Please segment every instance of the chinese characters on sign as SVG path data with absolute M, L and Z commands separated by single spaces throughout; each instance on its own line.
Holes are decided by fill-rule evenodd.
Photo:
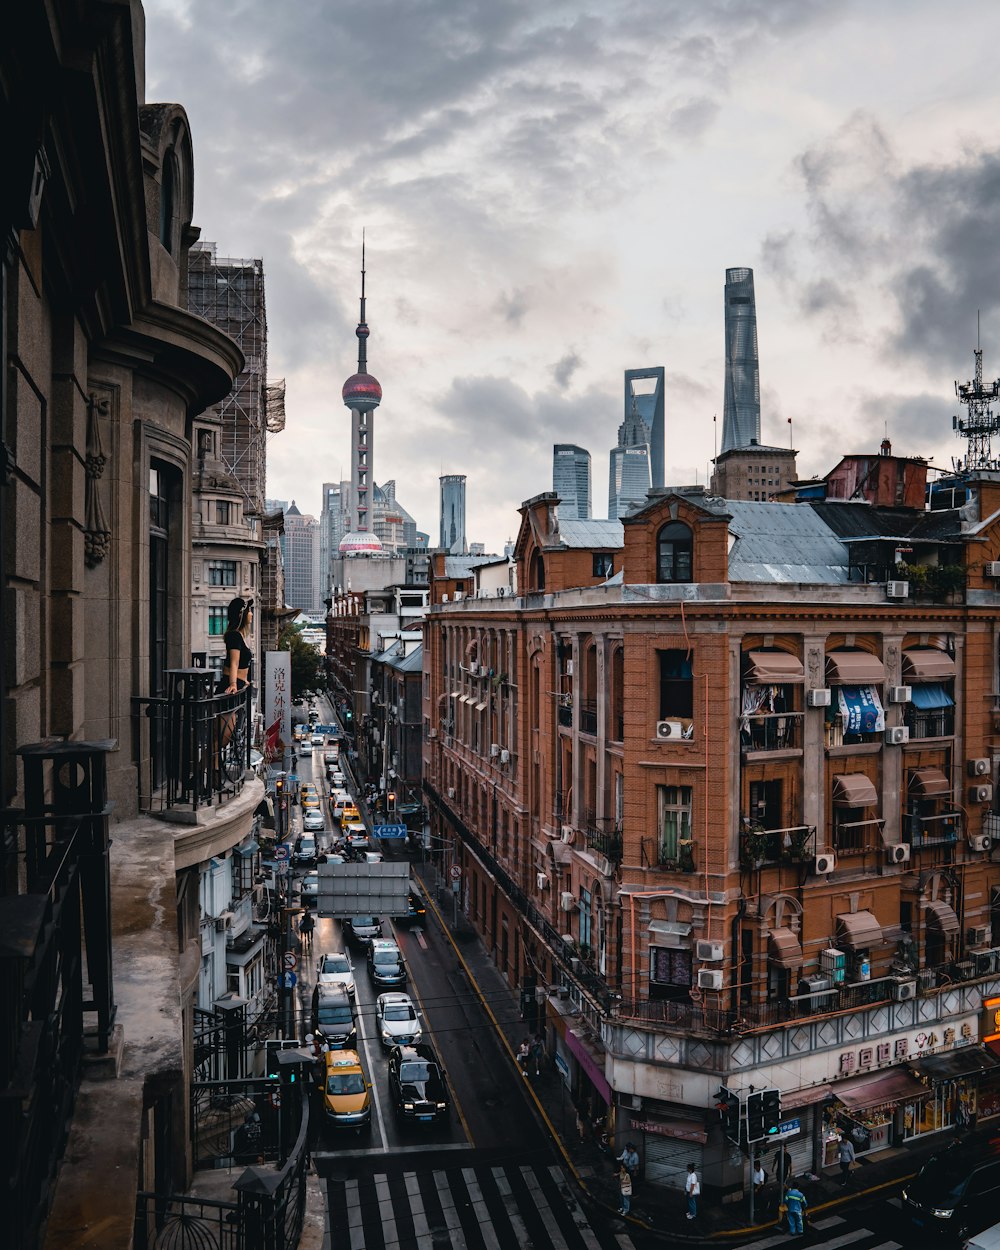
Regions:
M 264 706 L 265 744 L 271 757 L 280 764 L 291 741 L 290 651 L 270 651 L 264 653 Z
M 895 1063 L 900 1063 L 936 1052 L 938 1048 L 951 1048 L 972 1043 L 976 1039 L 972 1023 L 966 1020 L 959 1026 L 945 1026 L 880 1043 L 869 1045 L 843 1052 L 839 1055 L 839 1076 L 844 1076 L 871 1071 Z

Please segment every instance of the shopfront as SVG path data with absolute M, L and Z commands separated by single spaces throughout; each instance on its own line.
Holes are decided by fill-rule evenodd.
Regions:
M 663 1114 L 652 1110 L 622 1116 L 622 1122 L 630 1124 L 627 1133 L 618 1137 L 630 1140 L 638 1147 L 644 1182 L 660 1184 L 678 1191 L 682 1190 L 688 1164 L 693 1163 L 700 1174 L 702 1170 L 702 1154 L 708 1135 L 703 1124 L 683 1117 L 680 1113 L 672 1115 L 669 1109 L 663 1108 Z
M 1000 1091 L 1000 1061 L 989 1051 L 976 1047 L 967 1047 L 958 1050 L 921 1059 L 911 1065 L 913 1072 L 927 1090 L 927 1097 L 904 1118 L 904 1140 L 948 1129 L 965 1129 L 977 1124 L 979 1119 L 996 1113 L 997 1096 Z
M 906 1068 L 897 1066 L 833 1084 L 830 1091 L 834 1101 L 826 1110 L 823 1139 L 823 1167 L 831 1166 L 837 1161 L 837 1141 L 842 1136 L 851 1141 L 858 1156 L 873 1154 L 906 1140 L 905 1123 L 931 1096 L 931 1091 Z

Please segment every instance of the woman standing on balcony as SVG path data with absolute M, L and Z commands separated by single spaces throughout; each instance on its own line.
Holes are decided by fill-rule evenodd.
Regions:
M 248 685 L 250 664 L 252 652 L 247 640 L 252 628 L 253 600 L 236 597 L 228 605 L 228 622 L 224 640 L 226 654 L 222 672 L 222 692 L 228 694 L 236 694 Z

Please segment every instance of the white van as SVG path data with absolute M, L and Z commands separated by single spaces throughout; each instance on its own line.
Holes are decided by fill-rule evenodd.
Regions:
M 963 1250 L 1000 1250 L 1000 1223 L 997 1223 L 977 1234 L 963 1243 Z

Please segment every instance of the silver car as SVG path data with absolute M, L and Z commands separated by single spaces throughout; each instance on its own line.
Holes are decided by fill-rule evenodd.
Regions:
M 396 992 L 386 992 L 378 997 L 376 1005 L 376 1025 L 380 1042 L 386 1049 L 396 1045 L 406 1045 L 420 1041 L 422 1034 L 419 1016 L 410 997 L 404 993 Z
M 321 985 L 335 983 L 343 985 L 352 999 L 356 993 L 354 973 L 348 954 L 340 952 L 333 952 L 322 955 L 318 961 L 317 972 L 317 984 Z

